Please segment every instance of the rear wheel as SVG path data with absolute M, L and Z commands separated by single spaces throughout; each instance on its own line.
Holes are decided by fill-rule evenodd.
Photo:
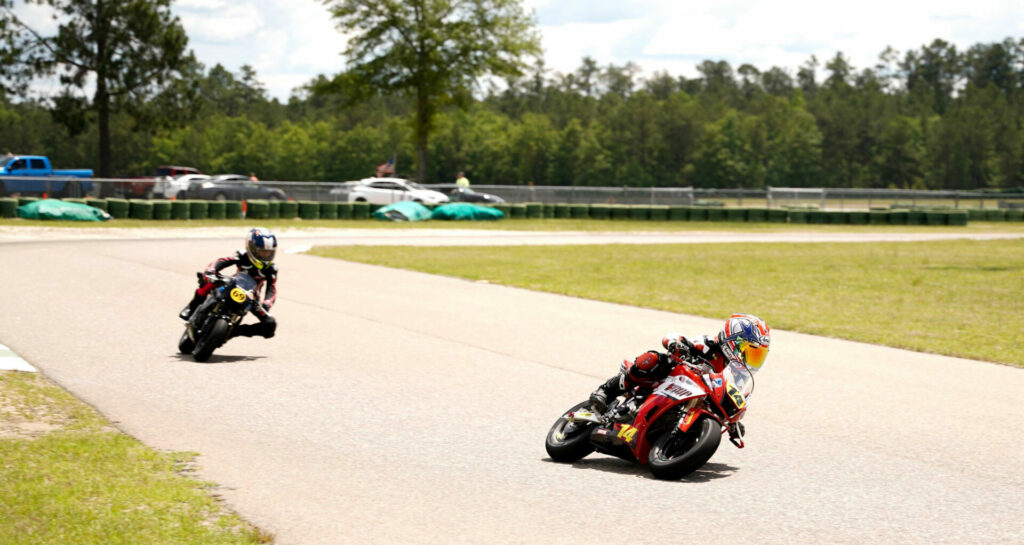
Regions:
M 225 201 L 228 199 L 227 198 L 226 194 L 222 193 L 217 193 L 214 198 L 217 201 Z
M 545 444 L 546 449 L 551 458 L 556 462 L 571 463 L 583 458 L 595 450 L 589 439 L 595 424 L 569 422 L 563 418 L 569 413 L 578 411 L 589 407 L 589 401 L 584 401 L 574 406 L 553 424 L 548 433 Z
M 195 348 L 195 344 L 189 336 L 187 326 L 181 337 L 178 344 L 178 348 L 180 353 L 185 354 L 191 353 L 194 348 Z
M 204 362 L 208 360 L 215 349 L 222 345 L 226 339 L 229 326 L 227 322 L 223 318 L 219 318 L 211 325 L 208 333 L 198 340 L 192 354 L 195 361 Z
M 684 434 L 674 428 L 662 434 L 653 444 L 649 454 L 649 465 L 652 473 L 656 478 L 670 480 L 679 479 L 695 471 L 705 464 L 717 450 L 721 440 L 721 427 L 717 420 L 710 418 L 704 418 Z

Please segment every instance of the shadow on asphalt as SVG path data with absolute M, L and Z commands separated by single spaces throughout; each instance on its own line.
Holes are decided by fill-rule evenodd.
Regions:
M 575 469 L 595 470 L 654 479 L 647 467 L 639 464 L 612 457 L 603 457 L 599 455 L 597 457 L 584 459 L 568 465 Z M 699 469 L 681 480 L 681 482 L 690 482 L 701 483 L 730 476 L 734 472 L 740 468 L 721 463 L 707 463 Z M 558 463 L 549 458 L 544 458 L 543 462 Z
M 202 365 L 221 364 L 229 363 L 248 362 L 255 361 L 266 358 L 266 356 L 246 356 L 224 355 L 213 354 L 207 362 L 197 362 L 188 354 L 175 353 L 172 357 L 177 359 L 182 362 L 193 363 Z

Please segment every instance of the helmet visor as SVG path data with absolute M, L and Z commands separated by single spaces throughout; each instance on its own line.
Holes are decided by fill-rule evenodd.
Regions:
M 767 356 L 768 348 L 750 343 L 746 342 L 739 342 L 739 352 L 742 359 L 753 371 L 759 369 L 763 364 Z
M 276 249 L 272 248 L 271 249 L 263 248 L 253 248 L 253 253 L 256 258 L 266 264 L 271 263 L 275 257 Z

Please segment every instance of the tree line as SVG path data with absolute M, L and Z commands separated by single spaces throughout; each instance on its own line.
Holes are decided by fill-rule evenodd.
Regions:
M 142 177 L 161 164 L 191 165 L 210 173 L 255 173 L 262 179 L 326 181 L 352 180 L 372 175 L 375 166 L 395 155 L 399 174 L 437 183 L 453 181 L 457 171 L 465 171 L 474 183 L 601 186 L 684 186 L 759 189 L 766 186 L 943 189 L 1024 188 L 1024 38 L 976 44 L 962 51 L 942 39 L 902 53 L 887 48 L 873 67 L 854 67 L 841 52 L 823 61 L 813 57 L 799 67 L 774 67 L 763 71 L 747 63 L 735 68 L 725 61 L 704 61 L 693 78 L 657 73 L 644 76 L 635 64 L 603 66 L 588 57 L 571 73 L 552 72 L 540 60 L 522 70 L 492 71 L 503 78 L 479 79 L 474 92 L 441 92 L 431 105 L 429 142 L 415 121 L 422 113 L 422 99 L 414 89 L 374 84 L 364 69 L 316 77 L 283 102 L 269 96 L 252 67 L 232 72 L 219 65 L 208 68 L 185 52 L 181 34 L 165 37 L 180 57 L 171 74 L 134 101 L 115 98 L 107 120 L 110 174 Z M 34 98 L 27 86 L 4 85 L 0 93 L 0 151 L 48 154 L 58 166 L 99 168 L 98 112 L 72 97 Z M 429 150 L 429 164 L 418 146 Z

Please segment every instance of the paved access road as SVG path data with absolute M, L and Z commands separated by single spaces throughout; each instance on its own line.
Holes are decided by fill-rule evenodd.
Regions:
M 543 436 L 556 417 L 616 371 L 619 361 L 655 346 L 666 331 L 713 332 L 721 322 L 283 252 L 279 254 L 281 296 L 274 311 L 280 324 L 276 339 L 234 339 L 203 365 L 177 355 L 178 313 L 194 285 L 194 270 L 237 247 L 240 235 L 225 239 L 50 241 L 0 244 L 4 289 L 0 341 L 102 412 L 124 430 L 155 448 L 200 452 L 201 477 L 221 484 L 220 494 L 243 516 L 276 535 L 278 545 L 354 543 L 977 543 L 1024 543 L 1023 369 L 775 331 L 771 355 L 751 401 L 746 450 L 725 443 L 705 469 L 680 482 L 654 481 L 644 468 L 598 454 L 570 466 L 547 461 Z M 284 249 L 319 241 L 286 239 Z

